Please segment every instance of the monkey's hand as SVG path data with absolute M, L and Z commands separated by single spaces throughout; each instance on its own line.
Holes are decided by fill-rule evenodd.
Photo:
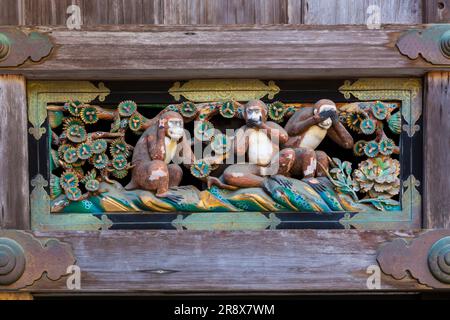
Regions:
M 339 116 L 337 112 L 335 112 L 331 115 L 330 119 L 331 118 L 333 124 L 337 124 L 335 123 L 339 122 Z
M 159 119 L 158 128 L 160 129 L 165 128 L 166 120 L 165 118 L 161 118 Z
M 325 110 L 327 111 L 323 111 L 319 113 L 319 116 L 321 120 L 326 120 L 328 118 L 332 118 L 337 115 L 336 111 L 332 110 Z

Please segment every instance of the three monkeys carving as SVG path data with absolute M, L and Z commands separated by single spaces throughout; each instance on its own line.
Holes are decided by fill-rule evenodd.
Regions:
M 274 122 L 267 120 L 268 109 L 264 102 L 257 100 L 250 101 L 244 105 L 243 114 L 245 125 L 238 129 L 234 137 L 234 149 L 238 162 L 227 167 L 221 178 L 207 177 L 208 187 L 215 185 L 227 189 L 262 187 L 266 178 L 277 174 L 299 178 L 309 178 L 317 176 L 324 176 L 329 166 L 329 158 L 325 152 L 315 150 L 326 136 L 343 148 L 349 149 L 353 147 L 353 139 L 350 134 L 340 122 L 338 118 L 338 113 L 335 103 L 330 100 L 325 99 L 317 101 L 313 107 L 305 107 L 298 110 L 290 117 L 284 128 Z M 176 112 L 171 111 L 161 114 L 159 121 L 150 126 L 142 135 L 135 146 L 132 161 L 133 167 L 131 182 L 124 188 L 129 189 L 142 189 L 152 191 L 159 197 L 169 197 L 169 188 L 178 186 L 182 180 L 183 171 L 179 165 L 171 162 L 176 157 L 182 157 L 185 164 L 191 164 L 196 160 L 191 150 L 191 143 L 185 135 L 183 117 Z

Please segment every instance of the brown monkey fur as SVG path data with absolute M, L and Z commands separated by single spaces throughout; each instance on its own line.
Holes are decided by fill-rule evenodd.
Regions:
M 240 163 L 232 165 L 226 168 L 223 174 L 224 185 L 217 180 L 211 183 L 223 188 L 232 189 L 236 187 L 244 188 L 257 187 L 262 187 L 266 176 L 288 173 L 294 161 L 294 150 L 289 148 L 280 151 L 279 145 L 287 142 L 288 138 L 287 132 L 275 122 L 267 121 L 267 106 L 261 100 L 253 100 L 244 105 L 244 118 L 247 123 L 236 132 L 234 143 L 235 152 L 238 159 L 248 157 L 249 161 L 245 163 Z M 278 139 L 278 144 L 274 143 Z
M 181 181 L 183 173 L 181 167 L 177 164 L 169 162 L 180 153 L 180 146 L 183 159 L 189 162 L 193 159 L 189 141 L 187 141 L 184 131 L 182 137 L 175 141 L 171 138 L 170 134 L 169 121 L 181 121 L 183 124 L 183 117 L 179 114 L 173 111 L 169 111 L 160 115 L 159 122 L 155 121 L 149 128 L 145 130 L 135 146 L 132 159 L 133 168 L 131 181 L 125 188 L 128 190 L 137 189 L 141 189 L 155 192 L 156 196 L 160 197 L 164 197 L 168 196 L 168 189 L 179 185 Z M 173 151 L 174 144 L 177 149 L 175 153 Z
M 354 142 L 352 137 L 345 127 L 339 122 L 336 104 L 332 101 L 327 99 L 323 99 L 316 102 L 314 107 L 307 107 L 297 110 L 286 123 L 285 128 L 289 136 L 284 146 L 295 149 L 295 161 L 290 172 L 292 176 L 298 176 L 307 178 L 317 176 L 325 176 L 329 166 L 329 158 L 325 152 L 315 150 L 326 136 L 345 149 L 349 149 L 353 147 Z

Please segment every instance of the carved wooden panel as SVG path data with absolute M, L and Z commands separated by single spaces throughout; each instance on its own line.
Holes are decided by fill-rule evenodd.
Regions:
M 243 80 L 193 80 L 185 82 L 114 82 L 100 83 L 78 82 L 29 82 L 30 153 L 41 160 L 32 164 L 31 181 L 31 205 L 33 228 L 39 230 L 83 230 L 139 228 L 191 229 L 355 228 L 381 229 L 420 226 L 421 184 L 421 83 L 419 79 L 362 79 L 355 81 L 278 82 L 247 79 Z M 280 154 L 286 153 L 280 164 L 289 159 L 293 161 L 288 172 L 268 173 L 231 171 L 239 169 L 233 161 L 232 149 L 242 147 L 236 140 L 237 135 L 226 133 L 226 129 L 235 131 L 246 124 L 246 111 L 254 99 L 263 99 L 256 103 L 263 108 L 269 122 L 290 139 L 289 121 L 298 113 L 320 107 L 317 101 L 326 96 L 340 113 L 334 124 L 345 133 L 344 140 L 326 138 L 320 146 L 321 153 L 310 149 L 311 158 L 302 158 L 303 150 L 295 151 L 286 140 L 280 144 Z M 161 132 L 159 124 L 167 115 L 184 124 L 188 135 L 178 140 L 183 152 L 196 155 L 187 162 L 168 164 L 170 189 L 163 189 L 164 184 L 145 184 L 166 171 L 164 163 L 135 176 L 136 165 L 143 163 L 138 157 L 151 155 L 150 164 L 156 164 L 161 151 L 167 153 L 169 147 L 159 141 Z M 174 167 L 181 175 L 177 183 L 170 186 L 170 168 Z M 328 154 L 330 160 L 316 164 L 322 154 Z M 304 170 L 294 164 L 305 160 Z M 258 164 L 258 168 L 270 169 L 267 164 Z M 215 152 L 209 156 L 204 154 L 208 148 Z

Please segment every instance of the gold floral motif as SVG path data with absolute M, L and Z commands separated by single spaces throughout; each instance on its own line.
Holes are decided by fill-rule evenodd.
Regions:
M 276 85 L 274 81 L 269 81 L 266 85 L 262 80 L 248 79 L 244 79 L 240 80 L 191 80 L 183 84 L 179 82 L 175 82 L 173 86 L 169 89 L 169 92 L 178 102 L 182 96 L 193 102 L 201 102 L 224 101 L 228 100 L 245 101 L 256 99 L 260 99 L 267 95 L 269 99 L 273 99 L 275 95 L 280 92 L 280 88 Z

